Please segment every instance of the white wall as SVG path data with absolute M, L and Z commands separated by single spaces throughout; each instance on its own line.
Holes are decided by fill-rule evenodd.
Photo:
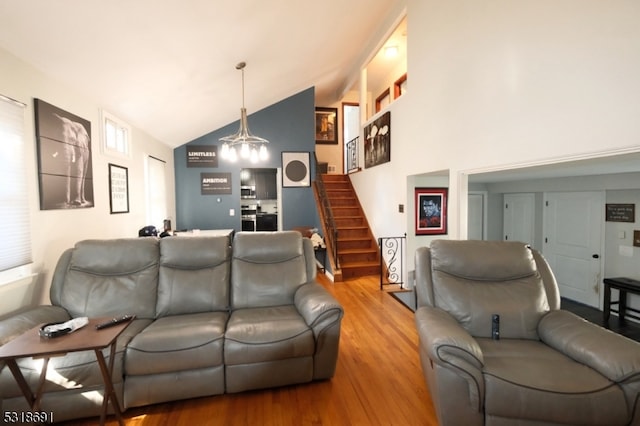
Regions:
M 359 92 L 354 91 L 350 91 L 338 102 L 327 104 L 315 105 L 321 107 L 337 108 L 338 112 L 338 144 L 334 145 L 326 144 L 316 144 L 315 151 L 317 158 L 319 162 L 327 162 L 328 165 L 337 167 L 335 173 L 340 174 L 344 173 L 344 133 L 343 129 L 344 119 L 342 107 L 342 102 L 359 103 Z
M 165 160 L 167 164 L 167 197 L 171 218 L 175 217 L 173 149 L 135 128 L 132 129 L 133 154 L 129 161 L 105 156 L 100 149 L 100 106 L 87 97 L 49 78 L 44 74 L 4 51 L 0 48 L 0 67 L 2 74 L 0 81 L 0 93 L 27 104 L 25 112 L 25 126 L 26 130 L 30 204 L 31 208 L 32 247 L 35 272 L 39 274 L 33 298 L 35 302 L 48 302 L 48 291 L 52 273 L 60 254 L 80 240 L 94 238 L 137 237 L 137 230 L 146 224 L 146 213 L 144 183 L 144 159 L 149 155 Z M 33 98 L 38 98 L 90 121 L 91 125 L 93 173 L 95 207 L 84 209 L 40 211 L 39 206 L 39 192 L 37 174 L 37 159 Z M 129 168 L 129 184 L 130 213 L 110 215 L 108 187 L 108 166 L 110 162 Z M 4 312 L 25 303 L 24 294 L 30 294 L 31 289 L 8 287 L 0 288 Z M 109 111 L 117 116 L 118 111 Z
M 568 0 L 560 3 L 551 0 L 514 2 L 509 0 L 476 1 L 468 0 L 408 0 L 408 83 L 411 89 L 391 106 L 391 162 L 365 170 L 351 177 L 376 235 L 412 235 L 412 222 L 397 212 L 397 203 L 408 205 L 412 190 L 406 186 L 408 177 L 443 170 L 449 170 L 449 239 L 466 235 L 466 217 L 463 211 L 467 188 L 461 173 L 471 170 L 499 168 L 592 156 L 598 153 L 640 150 L 640 49 L 638 43 L 640 39 L 640 3 L 633 1 Z

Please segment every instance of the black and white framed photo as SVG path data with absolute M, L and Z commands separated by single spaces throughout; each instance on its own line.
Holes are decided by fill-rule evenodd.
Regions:
M 387 111 L 369 124 L 365 126 L 364 130 L 365 142 L 364 146 L 365 168 L 373 167 L 390 161 L 391 125 L 390 111 Z
M 94 201 L 91 146 L 91 125 L 89 121 L 39 99 L 34 99 L 35 123 L 38 157 L 38 170 L 40 193 L 40 210 L 89 208 L 94 207 Z
M 309 152 L 282 152 L 282 172 L 283 187 L 309 187 L 311 183 L 310 176 L 310 170 L 309 166 L 310 156 Z
M 128 168 L 109 163 L 108 167 L 109 169 L 109 182 L 110 204 L 110 214 L 125 213 L 129 213 L 128 174 Z

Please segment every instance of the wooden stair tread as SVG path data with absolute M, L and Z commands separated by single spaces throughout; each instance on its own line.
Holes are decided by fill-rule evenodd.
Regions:
M 344 269 L 361 267 L 369 267 L 374 266 L 378 267 L 379 266 L 379 262 L 375 261 L 364 261 L 346 262 L 342 261 L 340 264 L 341 267 L 344 271 Z
M 376 248 L 370 247 L 372 248 L 356 248 L 346 249 L 340 250 L 340 254 L 356 254 L 375 253 L 373 252 L 378 253 L 378 249 Z

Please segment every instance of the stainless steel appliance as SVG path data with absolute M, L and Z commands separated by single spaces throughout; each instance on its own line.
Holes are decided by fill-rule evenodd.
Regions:
M 258 206 L 254 204 L 248 204 L 244 205 L 241 205 L 241 227 L 242 231 L 256 231 L 256 217 Z
M 241 200 L 242 199 L 256 199 L 256 193 L 255 186 L 253 185 L 242 185 L 240 189 Z

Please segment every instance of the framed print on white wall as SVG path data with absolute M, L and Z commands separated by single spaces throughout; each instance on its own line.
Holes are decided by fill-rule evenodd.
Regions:
M 110 203 L 110 214 L 123 213 L 129 213 L 128 177 L 128 168 L 119 166 L 109 163 L 109 181 Z
M 310 172 L 309 161 L 310 156 L 309 152 L 282 152 L 282 181 L 282 187 L 309 187 L 311 182 L 310 177 Z

